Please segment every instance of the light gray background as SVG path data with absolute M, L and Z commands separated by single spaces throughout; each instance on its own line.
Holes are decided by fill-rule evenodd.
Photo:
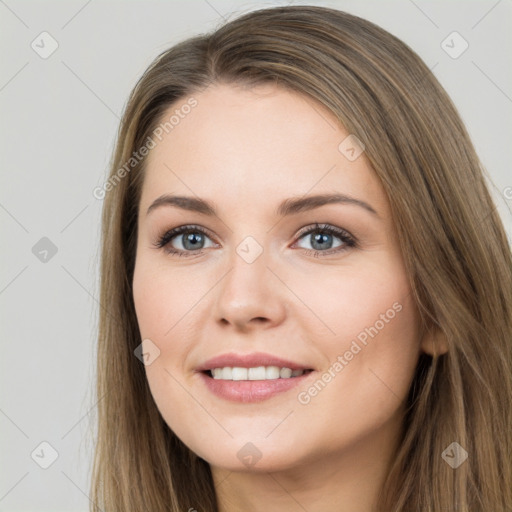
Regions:
M 91 433 L 96 417 L 93 389 L 98 286 L 99 225 L 102 202 L 91 195 L 94 188 L 104 182 L 120 114 L 133 85 L 154 57 L 169 46 L 193 34 L 208 31 L 236 13 L 290 2 L 237 2 L 233 0 L 43 2 L 0 0 L 0 35 L 1 71 L 0 85 L 1 153 L 0 221 L 2 228 L 0 291 L 2 338 L 0 413 L 0 511 L 88 511 L 88 492 L 92 450 Z M 492 191 L 510 237 L 512 230 L 512 180 L 509 161 L 511 139 L 512 83 L 510 60 L 512 1 L 340 1 L 292 2 L 336 7 L 372 20 L 409 44 L 433 70 L 456 104 L 495 186 Z M 447 55 L 440 43 L 455 30 L 469 43 L 469 47 L 457 60 Z M 30 46 L 42 31 L 48 31 L 60 46 L 51 56 L 44 60 Z M 42 237 L 48 237 L 58 249 L 56 254 L 43 263 L 31 250 Z M 51 450 L 39 444 L 46 440 L 59 455 L 49 469 L 42 469 L 31 457 L 40 462 L 50 462 Z

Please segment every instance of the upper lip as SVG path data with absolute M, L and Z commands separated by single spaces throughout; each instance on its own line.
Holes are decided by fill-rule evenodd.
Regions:
M 249 368 L 263 366 L 273 366 L 289 368 L 292 370 L 305 370 L 312 369 L 311 366 L 305 365 L 266 353 L 256 352 L 255 353 L 243 354 L 228 353 L 219 355 L 207 360 L 196 369 L 198 372 L 207 371 L 215 368 L 232 367 L 236 367 Z

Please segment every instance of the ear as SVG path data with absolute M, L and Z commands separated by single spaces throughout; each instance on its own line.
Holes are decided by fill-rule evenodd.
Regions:
M 440 329 L 436 327 L 432 327 L 424 331 L 420 344 L 421 350 L 426 354 L 430 355 L 434 357 L 444 354 L 448 352 L 448 344 L 445 336 Z

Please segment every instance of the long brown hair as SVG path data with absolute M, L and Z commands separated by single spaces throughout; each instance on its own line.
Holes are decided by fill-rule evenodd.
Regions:
M 355 134 L 364 144 L 365 152 L 389 199 L 412 291 L 419 310 L 423 328 L 432 330 L 448 346 L 446 354 L 421 355 L 409 395 L 403 437 L 382 490 L 378 510 L 398 512 L 482 511 L 501 512 L 512 511 L 512 262 L 507 237 L 485 183 L 485 173 L 455 107 L 430 70 L 406 44 L 370 22 L 334 9 L 309 6 L 289 6 L 256 10 L 233 20 L 209 34 L 191 38 L 158 55 L 132 91 L 121 123 L 103 205 L 100 312 L 97 369 L 98 427 L 91 490 L 91 510 L 122 511 L 217 511 L 217 503 L 209 465 L 190 451 L 165 424 L 152 398 L 141 362 L 133 354 L 141 341 L 131 292 L 136 250 L 138 206 L 146 159 L 129 159 L 151 139 L 169 106 L 189 99 L 212 83 L 229 83 L 247 86 L 271 82 L 310 97 L 329 109 L 349 133 Z M 454 442 L 468 452 L 468 459 L 455 469 L 441 455 Z

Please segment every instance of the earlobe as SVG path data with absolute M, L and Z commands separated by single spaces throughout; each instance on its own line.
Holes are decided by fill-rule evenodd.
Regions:
M 440 329 L 436 328 L 425 330 L 425 331 L 421 340 L 421 344 L 420 344 L 422 352 L 431 356 L 436 357 L 444 354 L 448 352 L 448 346 L 447 341 L 445 336 Z

